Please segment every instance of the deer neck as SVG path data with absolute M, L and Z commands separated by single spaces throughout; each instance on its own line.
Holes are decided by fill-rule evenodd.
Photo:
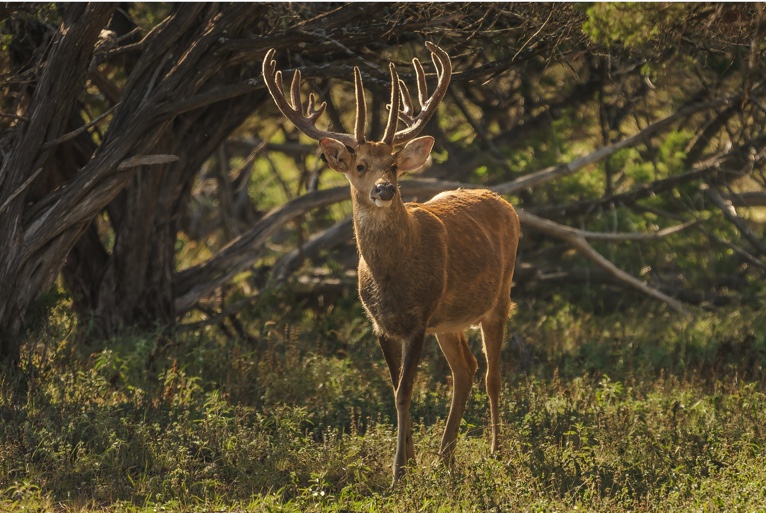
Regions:
M 417 227 L 398 194 L 391 205 L 383 208 L 372 205 L 360 197 L 360 193 L 352 188 L 353 219 L 357 246 L 359 253 L 373 272 L 399 268 L 404 256 L 411 252 L 417 237 Z

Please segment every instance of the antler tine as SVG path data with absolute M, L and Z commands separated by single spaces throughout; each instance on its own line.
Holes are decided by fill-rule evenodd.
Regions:
M 300 70 L 296 69 L 294 73 L 290 88 L 292 108 L 296 109 L 300 108 L 300 113 L 303 114 L 303 108 L 302 101 L 300 95 L 300 88 L 301 74 Z
M 318 140 L 325 138 L 332 138 L 352 147 L 357 145 L 357 141 L 349 134 L 337 133 L 318 129 L 315 125 L 318 119 L 325 111 L 327 105 L 325 101 L 316 109 L 313 94 L 309 96 L 308 111 L 306 116 L 303 111 L 303 104 L 300 97 L 300 85 L 301 75 L 299 70 L 295 71 L 291 85 L 291 105 L 286 98 L 284 92 L 281 72 L 276 70 L 276 62 L 273 58 L 276 52 L 273 48 L 266 53 L 262 66 L 264 81 L 275 103 L 284 116 L 290 121 L 302 132 L 313 139 Z
M 428 96 L 427 89 L 427 84 L 425 78 L 425 73 L 423 68 L 420 62 L 417 58 L 413 58 L 412 63 L 416 73 L 416 77 L 418 90 L 418 99 L 421 105 L 424 106 Z
M 314 125 L 317 119 L 323 114 L 327 106 L 326 102 L 322 102 L 318 109 L 315 107 L 316 103 L 316 99 L 314 93 L 310 93 L 308 106 L 307 108 L 308 118 Z
M 413 117 L 414 110 L 409 91 L 405 83 L 400 78 L 399 83 L 401 94 L 401 99 L 402 107 L 399 113 L 399 119 L 404 122 L 407 126 L 411 126 L 414 121 Z
M 366 103 L 361 73 L 358 67 L 354 66 L 355 91 L 356 107 L 355 130 L 355 138 L 357 143 L 361 145 L 365 142 L 366 110 Z
M 391 83 L 391 98 L 389 114 L 387 123 L 383 137 L 382 142 L 393 146 L 394 138 L 396 134 L 399 114 L 400 95 L 399 82 L 399 78 L 393 63 L 390 63 Z
M 451 78 L 452 68 L 449 56 L 446 52 L 431 42 L 426 42 L 426 46 L 431 52 L 431 57 L 435 67 L 438 80 L 436 88 L 431 96 L 427 98 L 427 87 L 425 79 L 425 74 L 422 67 L 417 59 L 413 59 L 413 66 L 415 70 L 418 87 L 419 99 L 421 106 L 421 112 L 416 116 L 411 118 L 412 120 L 408 127 L 396 133 L 393 139 L 393 145 L 402 144 L 412 139 L 418 135 L 435 112 L 438 105 L 445 96 Z

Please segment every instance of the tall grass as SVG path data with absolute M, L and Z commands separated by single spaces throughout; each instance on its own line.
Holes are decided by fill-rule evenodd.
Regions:
M 128 334 L 109 341 L 95 341 L 63 311 L 54 312 L 48 324 L 29 335 L 20 371 L 4 370 L 0 384 L 0 511 L 568 511 L 754 511 L 766 509 L 766 469 L 763 463 L 766 434 L 766 391 L 763 368 L 766 357 L 766 322 L 756 308 L 697 313 L 692 320 L 677 318 L 650 304 L 618 316 L 594 317 L 562 302 L 520 310 L 511 322 L 503 357 L 502 449 L 497 457 L 490 456 L 485 434 L 488 421 L 487 400 L 478 377 L 461 430 L 455 465 L 449 469 L 435 461 L 449 403 L 450 373 L 434 341 L 428 343 L 415 391 L 413 413 L 417 461 L 397 488 L 389 488 L 395 439 L 393 400 L 385 364 L 353 295 L 322 311 L 287 307 L 293 299 L 277 295 L 259 304 L 246 316 L 248 337 L 232 336 L 230 330 L 214 327 L 169 339 L 166 335 Z M 470 341 L 478 356 L 481 341 L 472 333 Z

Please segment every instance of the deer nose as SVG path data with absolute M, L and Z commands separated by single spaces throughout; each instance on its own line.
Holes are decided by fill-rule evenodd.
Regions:
M 388 201 L 392 200 L 395 195 L 396 191 L 396 185 L 389 183 L 376 183 L 373 189 L 372 193 L 373 199 L 379 199 L 383 201 Z

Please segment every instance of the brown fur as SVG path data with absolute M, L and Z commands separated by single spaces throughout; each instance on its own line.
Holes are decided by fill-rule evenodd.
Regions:
M 358 272 L 360 297 L 373 325 L 388 365 L 396 398 L 398 422 L 398 442 L 393 468 L 395 481 L 400 477 L 408 461 L 414 459 L 409 416 L 413 379 L 426 333 L 434 333 L 453 372 L 453 399 L 440 451 L 442 459 L 452 461 L 457 433 L 478 364 L 468 346 L 464 333 L 465 328 L 477 325 L 481 327 L 488 366 L 486 381 L 492 420 L 492 451 L 496 451 L 499 423 L 498 404 L 500 387 L 499 358 L 506 323 L 512 307 L 510 295 L 520 228 L 518 217 L 512 206 L 497 194 L 487 190 L 461 190 L 445 192 L 423 204 L 403 203 L 398 191 L 388 206 L 376 206 L 376 184 L 397 184 L 400 173 L 391 166 L 401 164 L 405 154 L 422 166 L 432 146 L 403 150 L 394 155 L 391 146 L 380 143 L 364 143 L 349 153 L 340 143 L 334 144 L 322 140 L 329 165 L 345 174 L 351 184 L 356 240 L 360 258 Z M 364 172 L 356 171 L 359 165 L 363 166 Z
M 499 359 L 505 327 L 511 308 L 510 293 L 520 230 L 518 217 L 512 206 L 491 191 L 461 190 L 444 193 L 423 204 L 403 203 L 397 187 L 399 175 L 424 167 L 435 140 L 428 136 L 416 138 L 446 93 L 452 71 L 449 55 L 433 43 L 427 42 L 437 74 L 437 86 L 428 100 L 424 69 L 414 60 L 421 110 L 415 117 L 407 88 L 401 88 L 393 63 L 390 67 L 392 89 L 389 116 L 382 142 L 364 142 L 366 110 L 360 69 L 354 68 L 357 111 L 354 136 L 318 130 L 315 123 L 327 105 L 316 106 L 311 98 L 306 109 L 299 100 L 300 72 L 293 75 L 291 102 L 286 100 L 272 49 L 265 54 L 262 70 L 265 82 L 280 111 L 305 134 L 320 141 L 324 158 L 330 167 L 344 174 L 351 184 L 355 229 L 359 257 L 359 295 L 371 320 L 390 371 L 397 407 L 397 447 L 393 467 L 394 483 L 400 478 L 407 463 L 415 458 L 410 423 L 412 386 L 426 333 L 434 333 L 453 373 L 453 401 L 439 452 L 444 460 L 451 463 L 458 430 L 477 367 L 463 331 L 474 324 L 481 327 L 487 366 L 486 384 L 490 405 L 492 429 L 491 451 L 496 451 L 499 425 L 498 403 L 500 388 Z M 392 146 L 406 143 L 396 154 Z M 398 131 L 399 117 L 407 127 Z

